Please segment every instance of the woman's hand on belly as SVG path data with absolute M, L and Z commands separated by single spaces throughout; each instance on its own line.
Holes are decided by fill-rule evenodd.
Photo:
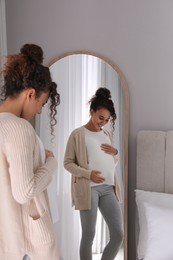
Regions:
M 91 173 L 90 179 L 92 179 L 90 180 L 96 183 L 103 183 L 105 180 L 104 176 L 100 174 L 102 173 L 100 171 L 96 171 L 94 169 Z
M 106 153 L 114 156 L 118 154 L 118 150 L 114 147 L 108 144 L 101 144 L 100 148 L 101 146 L 101 150 L 102 150 Z

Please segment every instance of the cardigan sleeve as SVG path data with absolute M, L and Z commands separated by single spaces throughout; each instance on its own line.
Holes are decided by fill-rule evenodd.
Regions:
M 52 157 L 49 157 L 44 164 L 39 167 L 39 163 L 35 168 L 34 161 L 34 151 L 36 143 L 36 135 L 34 130 L 30 124 L 26 121 L 21 123 L 13 123 L 11 127 L 12 128 L 8 128 L 8 132 L 5 139 L 5 152 L 9 169 L 10 178 L 11 184 L 12 194 L 15 200 L 19 203 L 23 204 L 27 202 L 47 188 L 48 184 L 51 182 L 53 174 L 57 166 L 56 158 Z
M 76 176 L 77 177 L 82 177 L 90 180 L 91 170 L 87 169 L 86 165 L 85 164 L 87 164 L 85 156 L 84 148 L 84 144 L 82 144 L 82 138 L 80 138 L 77 140 L 76 141 L 74 133 L 73 131 L 69 138 L 67 144 L 64 159 L 64 168 L 72 174 Z M 83 166 L 85 165 L 85 167 Z

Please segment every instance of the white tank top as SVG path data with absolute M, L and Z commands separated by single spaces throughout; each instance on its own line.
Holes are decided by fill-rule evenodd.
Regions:
M 115 162 L 113 156 L 102 151 L 100 145 L 103 144 L 111 144 L 111 142 L 109 136 L 104 133 L 104 131 L 97 132 L 93 132 L 85 128 L 85 140 L 87 149 L 88 161 L 88 166 L 90 170 L 95 170 L 100 171 L 103 176 L 105 177 L 105 181 L 101 184 L 115 185 L 114 184 Z M 97 183 L 91 182 L 91 186 L 100 185 L 100 182 L 99 184 Z

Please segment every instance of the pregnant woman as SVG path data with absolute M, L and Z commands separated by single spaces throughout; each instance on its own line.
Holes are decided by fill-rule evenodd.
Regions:
M 94 239 L 97 214 L 98 207 L 108 226 L 110 237 L 109 241 L 103 251 L 101 260 L 113 260 L 117 254 L 123 240 L 123 220 L 119 203 L 120 195 L 119 185 L 115 170 L 115 167 L 117 163 L 118 152 L 113 143 L 113 135 L 107 130 L 103 128 L 110 120 L 113 131 L 116 118 L 115 110 L 110 91 L 106 88 L 99 88 L 91 99 L 90 102 L 90 119 L 87 124 L 76 129 L 72 132 L 68 140 L 64 160 L 64 168 L 72 174 L 72 200 L 76 210 L 80 210 L 80 217 L 82 229 L 82 236 L 80 246 L 80 260 L 92 260 L 92 244 Z

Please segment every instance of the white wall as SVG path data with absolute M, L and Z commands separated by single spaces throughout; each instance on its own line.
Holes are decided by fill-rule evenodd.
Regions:
M 152 129 L 166 130 L 173 129 L 173 25 L 173 1 L 167 0 L 106 0 L 32 0 L 28 1 L 16 0 L 6 0 L 7 35 L 8 45 L 8 52 L 11 53 L 18 51 L 21 46 L 27 42 L 40 44 L 43 48 L 45 53 L 45 62 L 50 61 L 54 57 L 67 51 L 78 50 L 85 50 L 94 51 L 101 54 L 116 63 L 125 75 L 128 85 L 130 98 L 129 123 L 129 260 L 135 260 L 134 235 L 134 212 L 135 208 L 134 197 L 136 166 L 136 140 L 137 132 L 142 129 Z

